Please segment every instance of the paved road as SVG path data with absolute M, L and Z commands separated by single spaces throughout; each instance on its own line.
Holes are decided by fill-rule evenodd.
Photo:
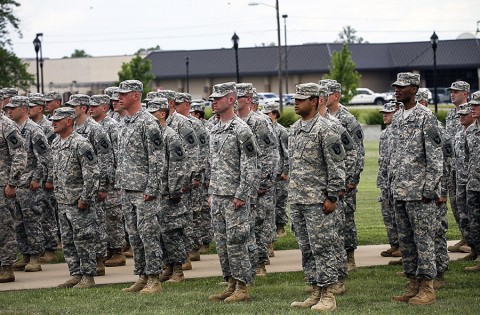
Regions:
M 20 272 L 15 272 L 16 280 L 15 282 L 0 284 L 0 291 L 46 288 L 53 288 L 62 283 L 69 278 L 68 269 L 66 263 L 42 265 L 43 271 L 34 273 Z M 284 250 L 275 252 L 275 257 L 271 259 L 271 264 L 267 266 L 268 273 L 279 272 L 302 271 L 300 250 Z M 392 258 L 381 257 L 379 253 L 389 247 L 388 245 L 371 245 L 367 246 L 360 246 L 355 253 L 357 266 L 361 267 L 379 265 L 387 265 Z M 193 262 L 193 269 L 189 271 L 185 271 L 186 278 L 201 278 L 206 277 L 221 276 L 221 272 L 218 257 L 217 255 L 201 255 L 201 261 Z M 128 258 L 126 266 L 106 268 L 106 276 L 94 278 L 97 284 L 109 284 L 128 283 L 136 281 L 137 277 L 133 275 L 133 260 Z M 451 259 L 460 258 L 466 254 L 450 253 Z M 448 241 L 449 245 L 456 243 L 456 241 Z

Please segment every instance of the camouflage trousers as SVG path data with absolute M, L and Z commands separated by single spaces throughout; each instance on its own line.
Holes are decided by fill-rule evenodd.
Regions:
M 459 229 L 461 233 L 463 238 L 469 246 L 472 246 L 472 240 L 470 234 L 470 229 L 469 214 L 467 204 L 467 194 L 466 185 L 457 184 L 456 191 L 456 201 L 458 209 L 458 221 Z
M 91 206 L 96 212 L 96 234 L 95 232 L 96 256 L 98 258 L 103 258 L 107 257 L 107 245 L 108 247 L 107 236 L 106 216 L 105 207 L 105 202 L 101 202 L 97 200 Z
M 395 217 L 395 211 L 393 201 L 393 197 L 389 189 L 382 189 L 380 198 L 381 202 L 381 211 L 383 219 L 384 224 L 386 229 L 388 241 L 391 246 L 398 246 L 398 234 L 396 222 Z
M 225 279 L 230 276 L 237 280 L 247 283 L 252 283 L 251 269 L 248 250 L 248 241 L 250 233 L 250 223 L 249 219 L 250 213 L 250 200 L 246 200 L 246 204 L 237 209 L 234 209 L 233 202 L 234 196 L 225 196 L 211 195 L 211 208 L 213 229 L 222 272 Z
M 450 198 L 450 205 L 456 222 L 458 226 L 460 226 L 460 222 L 459 207 L 457 203 L 456 195 L 457 189 L 457 182 L 456 178 L 457 174 L 455 170 L 452 168 L 449 175 L 448 189 L 448 193 Z
M 434 242 L 435 244 L 435 253 L 436 265 L 437 273 L 445 273 L 448 269 L 449 258 L 448 254 L 447 247 L 446 233 L 448 229 L 448 221 L 447 216 L 448 208 L 446 202 L 436 206 L 436 215 L 435 238 Z
M 247 243 L 247 246 L 251 269 L 250 272 L 252 279 L 256 276 L 256 270 L 258 263 L 258 248 L 256 240 L 255 231 L 255 220 L 257 208 L 257 204 L 252 204 L 251 202 L 250 208 L 249 221 L 249 225 L 250 231 Z M 255 200 L 257 199 L 255 196 Z
M 268 259 L 268 245 L 276 238 L 275 217 L 275 206 L 274 202 L 275 196 L 275 188 L 271 187 L 263 196 L 259 196 L 257 200 L 257 205 L 255 211 L 255 239 L 257 247 L 257 251 L 258 263 L 265 263 Z
M 17 188 L 16 197 L 16 222 L 15 227 L 18 249 L 22 254 L 35 255 L 41 255 L 44 251 L 44 237 L 41 222 L 43 212 L 41 198 L 42 200 L 42 193 L 41 189 L 34 191 L 27 188 Z
M 6 198 L 2 192 L 0 195 L 0 265 L 12 265 L 16 259 L 16 255 L 17 245 L 15 231 L 15 222 L 14 218 L 15 212 L 15 198 Z
M 144 201 L 144 193 L 137 191 L 124 191 L 122 197 L 122 210 L 123 210 L 131 247 L 133 248 L 134 256 L 134 275 L 155 275 L 160 274 L 162 262 L 161 263 L 160 233 L 160 228 L 158 220 L 158 213 L 160 210 L 160 200 L 157 198 L 150 201 Z
M 354 216 L 356 209 L 356 197 L 357 189 L 353 189 L 355 190 L 347 191 L 344 198 L 345 206 L 344 214 L 345 212 L 345 228 L 344 232 L 345 242 L 345 247 L 347 251 L 355 250 L 358 245 L 357 230 Z
M 210 243 L 213 237 L 211 219 L 210 208 L 208 204 L 208 197 L 207 190 L 204 185 L 200 185 L 198 188 L 194 188 L 191 193 L 191 206 L 193 210 L 193 225 L 192 229 L 194 249 L 197 250 L 201 245 Z
M 470 235 L 474 248 L 478 251 L 480 248 L 480 191 L 467 190 L 467 202 L 469 218 L 470 226 Z
M 394 204 L 395 208 L 395 214 L 398 231 L 400 249 L 402 253 L 403 268 L 405 273 L 408 278 L 414 277 L 428 279 L 433 279 L 437 273 L 436 268 L 434 239 L 436 234 L 435 229 L 437 225 L 436 214 L 436 207 L 434 202 L 423 203 L 422 201 L 405 201 L 395 200 Z
M 289 180 L 280 180 L 278 175 L 277 177 L 276 186 L 275 210 L 275 218 L 276 228 L 281 227 L 285 227 L 288 223 L 287 205 L 288 195 L 288 186 Z
M 189 253 L 198 248 L 195 235 L 196 223 L 194 220 L 194 201 L 192 197 L 193 190 L 189 190 L 191 191 L 182 196 L 182 200 L 185 206 L 187 211 L 186 216 L 187 223 L 184 230 L 185 236 L 185 246 L 187 253 Z
M 45 250 L 54 251 L 58 244 L 59 227 L 58 220 L 58 208 L 55 196 L 54 191 L 50 191 L 42 190 L 43 197 L 41 199 L 43 209 L 43 213 L 41 221 L 42 228 L 45 242 L 44 243 Z
M 187 259 L 187 253 L 185 247 L 186 239 L 184 229 L 187 224 L 187 209 L 182 201 L 176 204 L 171 202 L 167 199 L 166 199 L 161 202 L 160 206 L 161 210 L 158 215 L 158 220 L 160 227 L 160 243 L 162 255 L 162 263 L 179 264 L 183 264 Z
M 81 275 L 96 276 L 96 239 L 97 229 L 96 216 L 97 214 L 95 209 L 91 207 L 80 211 L 76 205 L 58 204 L 59 216 L 59 220 L 63 250 L 63 254 L 68 266 L 70 275 Z
M 107 249 L 122 249 L 126 246 L 125 235 L 125 231 L 122 208 L 121 201 L 121 190 L 114 190 L 109 192 L 108 196 L 104 203 L 105 212 L 106 216 L 106 223 Z
M 323 204 L 290 204 L 290 214 L 292 229 L 302 254 L 302 265 L 305 275 L 307 283 L 313 285 L 315 284 L 321 287 L 326 287 L 336 283 L 338 280 L 337 266 L 338 266 L 336 254 L 335 243 L 336 239 L 335 234 L 336 224 L 335 226 L 336 217 L 335 212 L 327 215 L 323 212 Z
M 344 233 L 343 233 L 345 226 L 345 218 L 344 209 L 345 205 L 343 199 L 338 199 L 337 206 L 333 214 L 335 215 L 335 253 L 337 261 L 337 270 L 339 279 L 343 279 L 347 278 L 348 274 L 347 253 L 345 248 Z

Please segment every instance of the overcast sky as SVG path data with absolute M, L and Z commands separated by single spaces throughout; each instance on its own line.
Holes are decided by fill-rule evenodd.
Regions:
M 22 5 L 13 12 L 21 21 L 22 39 L 15 33 L 10 34 L 13 44 L 12 49 L 21 58 L 36 57 L 32 42 L 36 33 L 43 33 L 43 58 L 59 58 L 70 55 L 75 49 L 82 49 L 94 56 L 126 55 L 135 53 L 138 49 L 159 46 L 163 50 L 185 50 L 227 48 L 232 48 L 231 37 L 235 31 L 240 38 L 239 47 L 252 47 L 277 41 L 277 32 L 275 0 L 261 0 L 264 5 L 250 6 L 251 0 L 74 0 L 18 0 Z M 463 33 L 475 34 L 480 16 L 480 0 L 405 0 L 401 1 L 381 0 L 279 0 L 280 15 L 287 14 L 287 45 L 299 45 L 312 42 L 323 43 L 335 41 L 343 27 L 349 25 L 357 30 L 357 35 L 372 43 L 415 41 L 428 41 L 435 29 L 440 40 L 454 39 Z M 284 42 L 284 20 L 281 16 L 282 46 Z

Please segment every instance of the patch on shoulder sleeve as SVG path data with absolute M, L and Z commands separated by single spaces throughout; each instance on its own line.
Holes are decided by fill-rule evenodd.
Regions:
M 275 143 L 271 136 L 271 134 L 267 126 L 262 126 L 258 129 L 258 133 L 257 131 L 259 142 L 260 142 L 264 145 L 269 147 L 270 146 L 274 145 Z
M 352 150 L 353 148 L 353 141 L 350 135 L 347 131 L 347 130 L 343 128 L 343 129 L 341 132 L 340 138 L 342 143 L 345 150 Z
M 357 122 L 359 121 L 353 120 L 349 127 L 351 131 L 352 136 L 357 143 L 360 142 L 362 142 L 364 137 L 363 135 L 363 131 L 360 124 Z
M 149 140 L 151 141 L 156 148 L 160 148 L 161 144 L 162 144 L 162 140 L 160 132 L 157 128 L 150 128 L 147 135 Z
M 340 161 L 344 158 L 345 154 L 342 143 L 339 137 L 335 135 L 331 134 L 326 136 L 325 140 L 325 144 L 329 153 L 334 161 Z
M 15 149 L 23 145 L 23 141 L 21 137 L 18 132 L 19 131 L 13 130 L 7 135 L 6 139 L 8 142 L 10 149 Z
M 452 144 L 452 140 L 449 136 L 448 138 L 445 138 L 443 145 L 443 152 L 445 157 L 449 157 L 453 156 L 454 151 L 453 142 Z
M 428 139 L 430 139 L 434 145 L 438 146 L 442 145 L 442 139 L 437 126 L 430 126 L 426 129 L 425 133 Z
M 49 148 L 48 145 L 42 136 L 36 136 L 34 140 L 33 146 L 38 153 L 38 154 L 43 155 L 48 149 Z
M 194 147 L 197 143 L 197 141 L 194 130 L 191 128 L 187 128 L 183 127 L 181 128 L 180 129 L 180 135 L 185 142 L 189 147 Z
M 255 156 L 256 154 L 256 150 L 255 143 L 253 137 L 253 135 L 251 134 L 246 130 L 242 131 L 239 136 L 240 145 L 243 152 L 249 157 Z
M 170 144 L 169 148 L 170 152 L 170 156 L 171 156 L 173 160 L 178 161 L 182 160 L 186 158 L 184 149 L 180 141 L 174 141 L 171 143 Z
M 97 148 L 98 152 L 103 154 L 108 153 L 111 149 L 111 144 L 110 140 L 105 132 L 101 132 L 98 137 Z
M 82 143 L 84 144 L 80 144 L 79 152 L 80 156 L 83 156 L 86 160 L 88 164 L 92 165 L 97 163 L 97 158 L 92 148 L 89 143 Z

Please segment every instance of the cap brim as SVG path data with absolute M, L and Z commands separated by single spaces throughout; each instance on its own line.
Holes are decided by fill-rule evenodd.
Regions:
M 127 93 L 132 92 L 132 90 L 120 89 L 115 92 L 120 93 Z
M 64 103 L 66 104 L 64 105 L 73 106 L 80 106 L 80 104 L 74 103 L 70 103 L 72 102 L 68 101 Z
M 467 103 L 470 105 L 475 105 L 473 106 L 480 105 L 480 101 L 471 101 Z
M 221 94 L 223 93 L 213 93 L 208 97 L 211 98 L 219 98 L 223 97 L 229 93 Z
M 309 96 L 299 94 L 295 94 L 294 97 L 294 99 L 307 99 L 311 97 Z
M 52 121 L 60 120 L 66 118 L 68 118 L 68 116 L 53 116 L 48 119 Z
M 160 110 L 160 108 L 151 108 L 147 107 L 146 110 L 148 112 L 152 113 Z
M 14 106 L 10 103 L 7 104 L 2 107 L 7 108 L 15 108 L 20 106 Z
M 394 110 L 385 110 L 383 109 L 378 111 L 381 113 L 392 113 L 396 111 Z
M 399 86 L 403 87 L 411 85 L 412 84 L 407 83 L 403 81 L 395 81 L 395 82 L 390 85 L 393 86 Z

